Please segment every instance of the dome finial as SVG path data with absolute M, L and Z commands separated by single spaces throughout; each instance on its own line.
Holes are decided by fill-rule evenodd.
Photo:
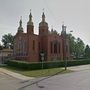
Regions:
M 20 20 L 22 20 L 22 16 L 20 16 Z
M 32 22 L 32 18 L 31 9 L 30 10 L 29 21 Z
M 31 14 L 31 10 L 30 8 L 30 12 Z
M 62 31 L 66 31 L 66 26 L 64 24 L 64 20 L 62 23 Z
M 62 21 L 62 25 L 64 26 L 64 21 Z
M 43 7 L 43 14 L 45 10 Z

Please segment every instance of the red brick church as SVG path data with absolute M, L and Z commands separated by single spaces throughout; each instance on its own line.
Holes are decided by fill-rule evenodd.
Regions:
M 27 23 L 27 33 L 24 33 L 22 25 L 22 20 L 20 20 L 18 30 L 15 36 L 14 41 L 14 55 L 15 59 L 28 61 L 31 62 L 39 62 L 43 59 L 45 61 L 49 61 L 60 60 L 68 59 L 70 58 L 69 47 L 68 39 L 66 37 L 66 26 L 62 25 L 62 31 L 60 36 L 56 31 L 52 29 L 53 30 L 49 31 L 48 23 L 45 20 L 45 15 L 43 11 L 42 16 L 42 20 L 39 24 L 39 34 L 34 34 L 34 25 L 32 19 L 32 15 L 30 11 L 29 20 Z M 43 58 L 41 57 L 43 56 Z

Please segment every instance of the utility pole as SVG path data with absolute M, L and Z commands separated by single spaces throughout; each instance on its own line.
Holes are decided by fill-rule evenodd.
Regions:
M 62 27 L 62 31 L 61 34 L 63 38 L 63 45 L 64 49 L 63 52 L 64 56 L 63 57 L 65 58 L 63 58 L 65 62 L 65 70 L 67 70 L 67 54 L 66 56 L 67 51 L 66 48 L 67 50 L 66 41 L 67 37 L 66 32 L 66 27 L 63 23 Z
M 67 37 L 65 32 L 64 41 L 64 48 L 65 60 L 65 70 L 67 70 L 67 59 L 66 54 L 67 52 L 66 47 L 67 49 L 66 42 Z

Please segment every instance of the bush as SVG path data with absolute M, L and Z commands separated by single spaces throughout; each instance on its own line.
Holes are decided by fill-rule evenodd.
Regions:
M 8 66 L 16 67 L 16 68 L 28 70 L 33 70 L 42 69 L 42 63 L 40 62 L 31 63 L 22 61 L 13 60 L 9 60 L 7 63 Z M 44 69 L 51 68 L 64 67 L 65 65 L 65 61 L 56 61 L 58 62 L 53 61 L 51 62 L 43 62 L 43 67 Z M 71 61 L 67 61 L 67 66 L 72 66 L 81 65 L 90 64 L 90 60 L 73 60 Z

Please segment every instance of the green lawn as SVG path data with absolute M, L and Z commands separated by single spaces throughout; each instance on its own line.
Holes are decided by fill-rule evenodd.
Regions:
M 66 72 L 64 69 L 60 68 L 54 68 L 50 69 L 38 70 L 31 70 L 33 71 L 29 70 L 21 70 L 11 67 L 4 67 L 4 68 L 12 71 L 15 72 L 19 73 L 26 76 L 33 77 L 39 77 L 50 76 L 58 74 L 62 74 L 72 72 L 72 71 L 67 69 Z

